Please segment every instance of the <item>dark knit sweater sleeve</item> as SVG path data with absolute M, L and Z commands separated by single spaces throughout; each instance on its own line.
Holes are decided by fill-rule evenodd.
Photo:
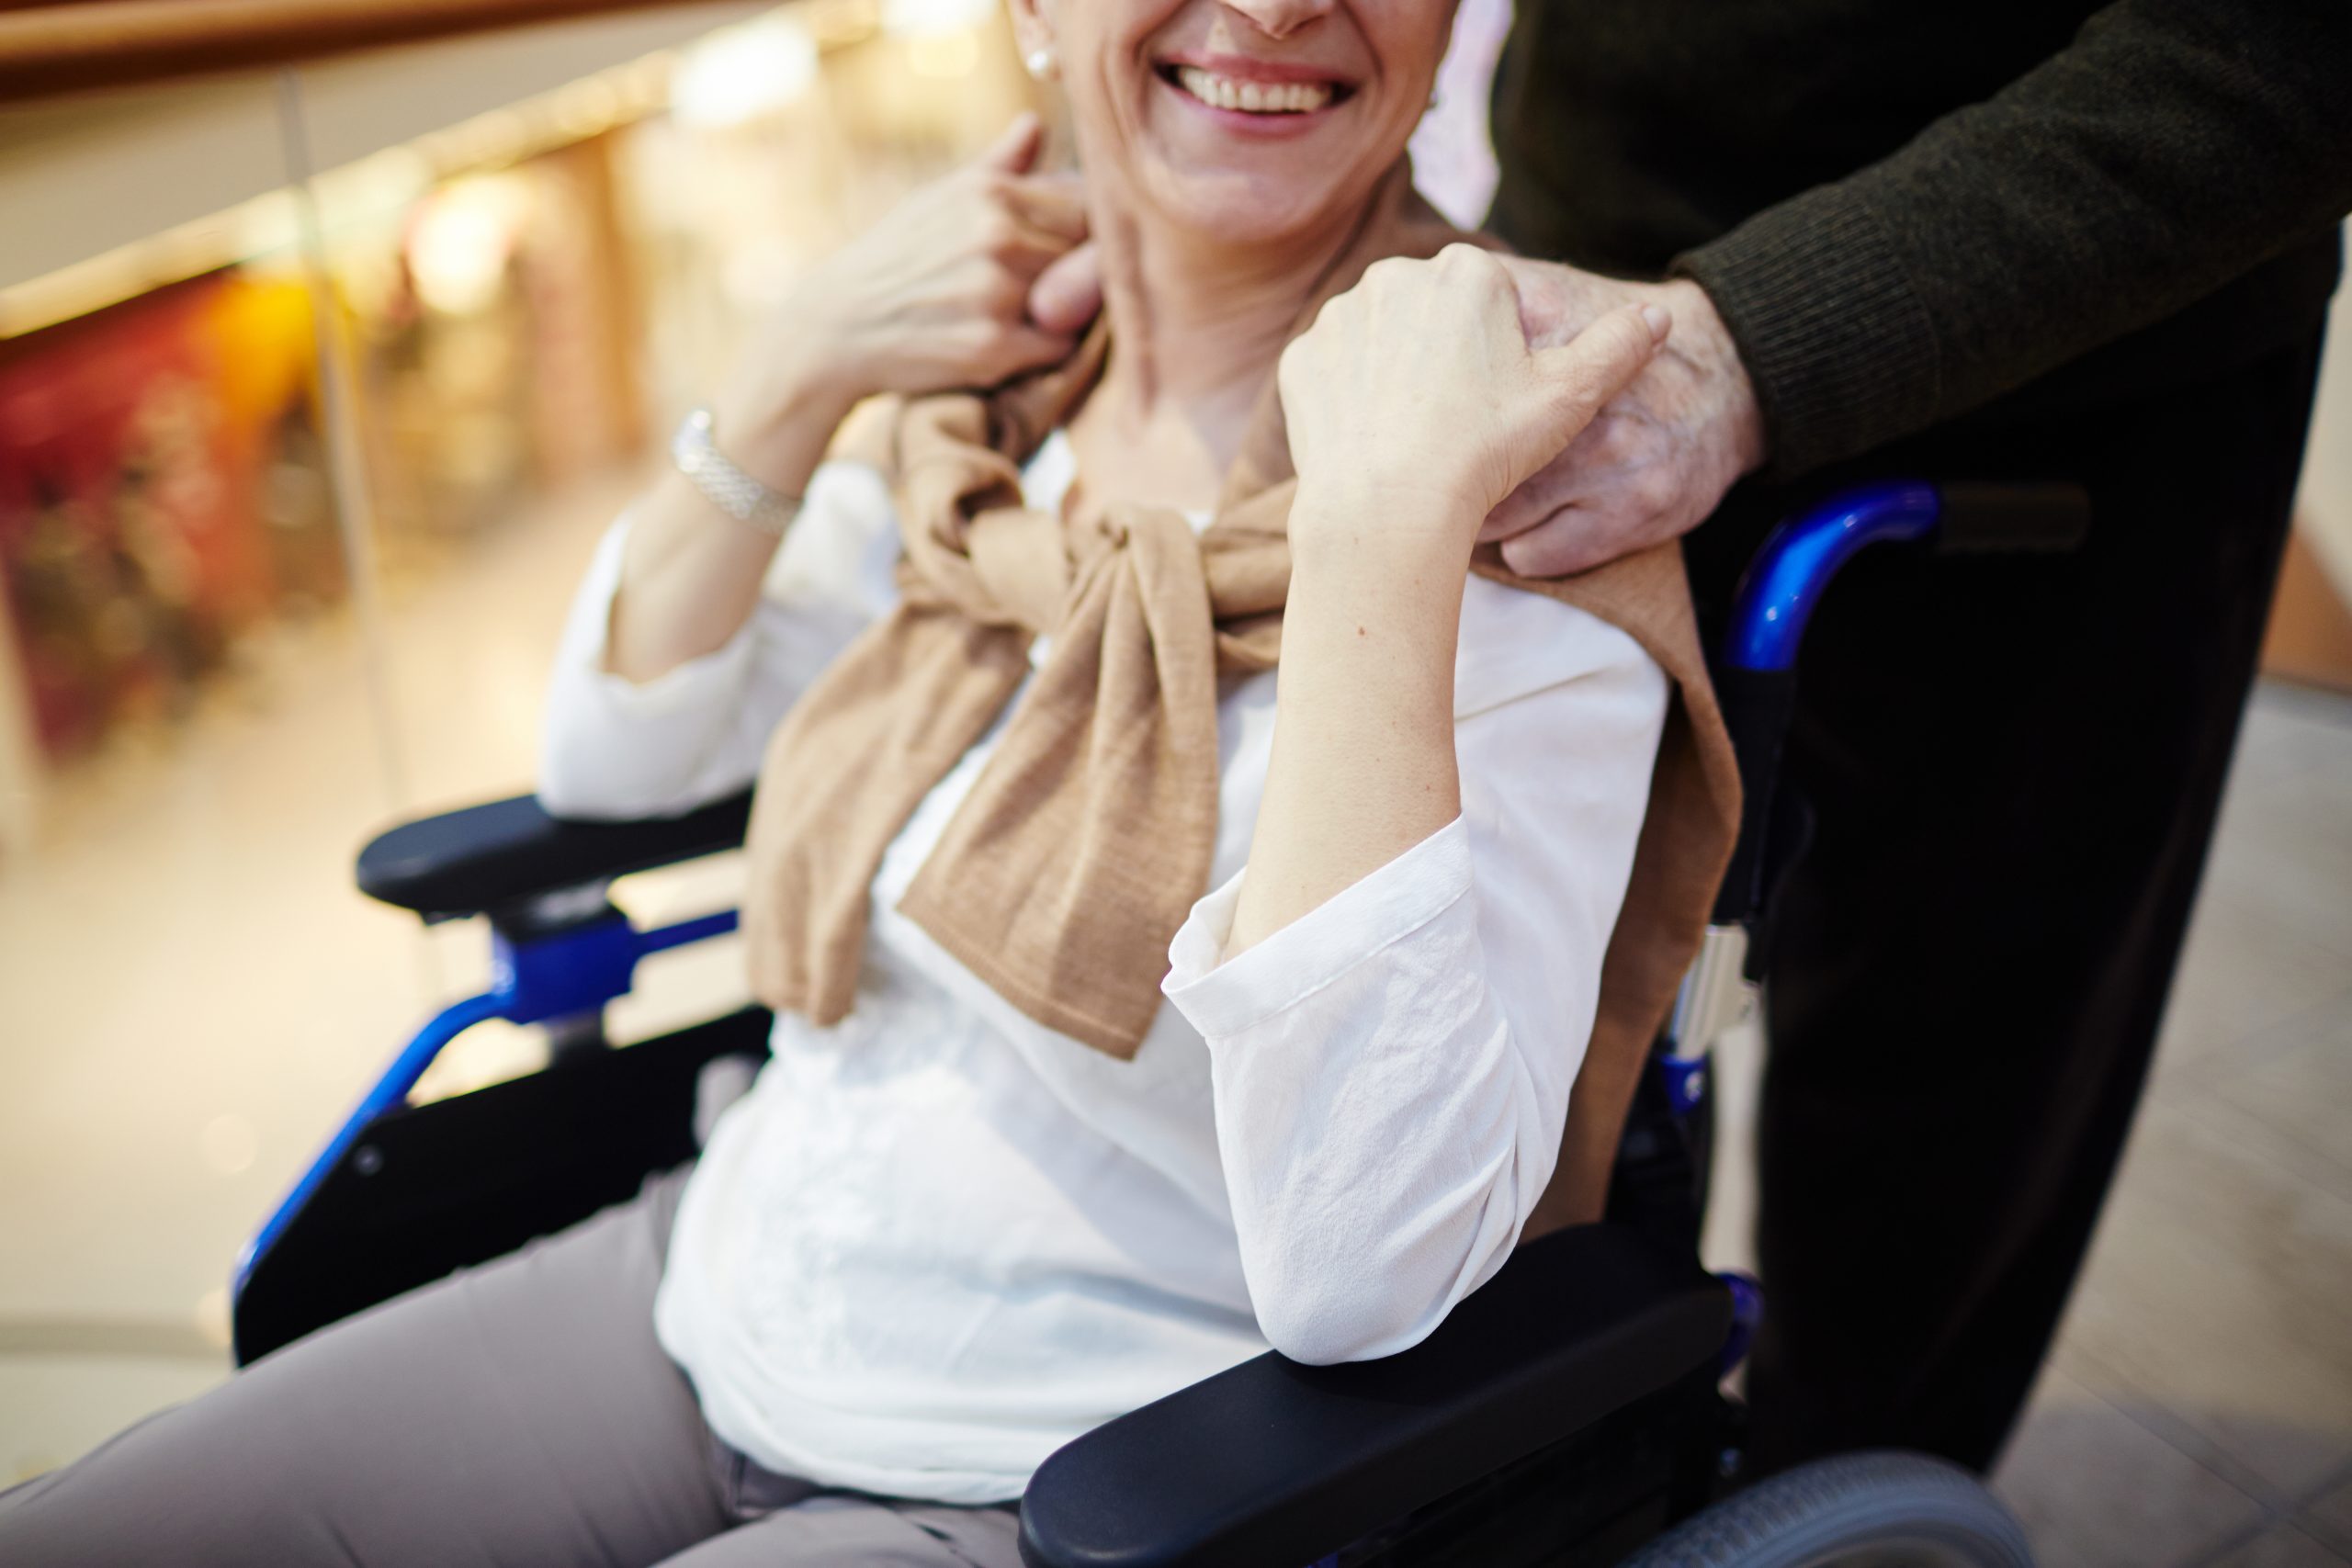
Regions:
M 2352 0 L 2268 0 L 2235 5 L 2175 0 L 2120 0 L 2093 16 L 2070 44 L 1990 99 L 1943 117 L 1884 160 L 1765 209 L 1673 265 L 1707 289 L 1737 343 L 1762 403 L 1776 473 L 1791 475 L 1874 446 L 1972 408 L 2111 339 L 2165 316 L 2329 224 L 2352 207 Z

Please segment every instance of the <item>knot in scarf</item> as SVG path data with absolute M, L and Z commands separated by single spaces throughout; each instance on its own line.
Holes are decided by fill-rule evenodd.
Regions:
M 1131 1056 L 1157 1009 L 1167 943 L 1208 878 L 1216 829 L 1218 675 L 1273 668 L 1289 576 L 1287 461 L 1270 472 L 1244 453 L 1214 520 L 1200 533 L 1174 508 L 1119 504 L 1086 520 L 1028 507 L 1020 492 L 1021 462 L 1092 382 L 1107 350 L 1099 328 L 1069 364 L 993 400 L 969 395 L 922 399 L 901 411 L 894 440 L 902 545 L 899 607 L 854 643 L 794 709 L 771 742 L 752 825 L 755 879 L 744 920 L 760 998 L 831 1023 L 853 1005 L 866 914 L 865 884 L 923 795 L 1004 715 L 994 754 L 899 904 L 899 910 L 1029 1016 L 1114 1055 Z

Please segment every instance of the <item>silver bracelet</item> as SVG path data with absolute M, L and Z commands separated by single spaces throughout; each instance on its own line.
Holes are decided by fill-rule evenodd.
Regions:
M 696 408 L 686 414 L 672 439 L 670 454 L 674 466 L 717 508 L 737 521 L 771 536 L 780 537 L 799 510 L 800 498 L 783 495 L 750 475 L 718 451 L 714 441 L 713 415 L 707 408 Z

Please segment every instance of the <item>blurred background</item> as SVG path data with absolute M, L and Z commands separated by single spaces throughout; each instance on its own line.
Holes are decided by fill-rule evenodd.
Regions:
M 487 938 L 371 906 L 349 887 L 351 852 L 390 819 L 526 788 L 554 631 L 588 551 L 743 334 L 806 265 L 915 183 L 964 158 L 1033 99 L 995 0 L 808 0 L 778 9 L 726 2 L 615 10 L 332 53 L 277 44 L 187 44 L 45 80 L 7 71 L 17 17 L 0 10 L 0 1486 L 70 1460 L 126 1423 L 227 1375 L 227 1277 L 237 1250 L 413 1024 L 486 976 Z M 2088 1277 L 2002 1483 L 2054 1563 L 2352 1565 L 2352 312 L 2340 303 L 2295 548 L 2154 1086 Z M 1417 158 L 1423 184 L 1455 217 L 1475 221 L 1491 181 L 1482 98 L 1508 0 L 1471 0 Z M 741 998 L 737 954 L 723 942 L 656 961 L 613 1020 L 617 1039 L 639 1038 Z M 537 1065 L 535 1039 L 492 1025 L 447 1053 L 420 1093 L 455 1093 Z M 732 897 L 723 862 L 624 886 L 619 899 L 643 917 L 704 910 Z M 1725 1264 L 1742 1256 L 1745 1193 L 1736 1117 L 1711 1249 Z M 1739 1042 L 1726 1077 L 1752 1084 L 1761 1043 Z M 494 20 L 586 7 L 485 4 Z

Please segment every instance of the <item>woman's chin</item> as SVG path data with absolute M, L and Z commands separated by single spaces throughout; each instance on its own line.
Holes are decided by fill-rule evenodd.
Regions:
M 1328 234 L 1333 223 L 1343 221 L 1351 204 L 1349 193 L 1335 187 L 1329 170 L 1313 171 L 1313 177 L 1286 178 L 1231 167 L 1211 170 L 1164 169 L 1149 183 L 1159 214 L 1172 227 L 1200 238 L 1246 249 L 1258 249 Z

